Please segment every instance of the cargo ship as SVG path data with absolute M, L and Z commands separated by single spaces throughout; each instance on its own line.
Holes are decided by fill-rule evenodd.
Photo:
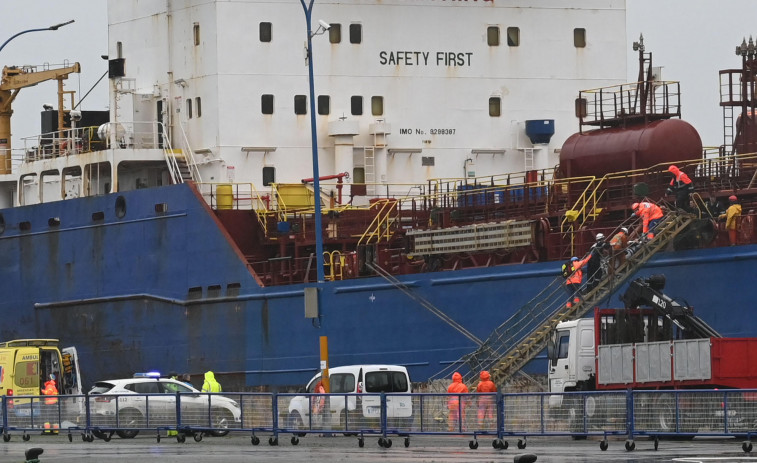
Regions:
M 665 273 L 668 295 L 683 294 L 724 336 L 754 336 L 757 317 L 733 317 L 754 311 L 750 273 L 757 258 L 753 208 L 755 197 L 754 44 L 743 43 L 740 67 L 720 72 L 725 131 L 722 146 L 705 150 L 697 131 L 682 119 L 679 83 L 660 80 L 642 38 L 633 45 L 639 56 L 639 80 L 626 84 L 625 4 L 610 0 L 521 2 L 410 0 L 132 2 L 108 1 L 110 110 L 106 114 L 73 111 L 62 82 L 79 68 L 5 67 L 0 102 L 32 81 L 59 80 L 59 107 L 42 113 L 42 135 L 24 139 L 24 146 L 0 146 L 0 234 L 2 339 L 54 337 L 78 347 L 83 376 L 88 380 L 128 376 L 137 371 L 215 372 L 226 389 L 278 389 L 302 384 L 320 367 L 320 339 L 327 338 L 330 366 L 375 363 L 406 365 L 414 381 L 424 381 L 459 361 L 495 328 L 557 278 L 564 260 L 587 253 L 597 233 L 610 233 L 631 216 L 631 203 L 645 197 L 669 205 L 667 167 L 674 162 L 693 179 L 696 223 L 638 273 Z M 704 201 L 713 196 L 723 204 L 736 193 L 744 208 L 737 245 L 731 247 L 722 223 L 706 215 Z M 528 367 L 544 373 L 543 361 Z

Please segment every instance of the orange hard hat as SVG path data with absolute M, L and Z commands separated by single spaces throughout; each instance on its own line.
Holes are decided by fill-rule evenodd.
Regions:
M 639 203 L 633 203 L 632 206 L 632 210 L 634 210 L 638 209 L 639 205 Z
M 736 202 L 738 200 L 737 196 L 733 195 L 732 195 L 728 197 L 729 201 Z

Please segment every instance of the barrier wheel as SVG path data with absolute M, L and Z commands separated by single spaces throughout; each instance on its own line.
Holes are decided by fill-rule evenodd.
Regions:
M 83 442 L 87 442 L 87 435 L 84 433 L 82 433 L 81 438 Z
M 292 436 L 290 440 L 291 444 L 295 446 L 299 444 L 299 438 L 296 436 Z
M 525 449 L 527 445 L 527 444 L 526 440 L 522 439 L 519 439 L 517 445 L 518 449 Z
M 404 444 L 405 448 L 408 448 L 410 445 L 410 441 L 409 437 L 406 437 L 404 440 Z
M 382 437 L 381 436 L 378 440 L 378 445 L 383 448 L 384 446 L 385 448 L 385 439 Z
M 255 436 L 252 436 L 251 439 L 251 443 L 254 447 L 255 446 L 259 445 L 260 441 L 259 437 Z
M 161 439 L 161 437 L 159 433 L 156 436 L 156 442 L 159 443 L 160 443 Z
M 608 449 L 608 442 L 607 440 L 603 440 L 601 441 L 600 442 L 600 450 L 605 451 Z
M 361 448 L 363 448 L 365 444 L 364 439 L 362 437 L 358 439 L 358 446 Z
M 753 448 L 752 443 L 747 441 L 742 444 L 742 450 L 747 453 L 749 453 L 751 452 Z
M 184 434 L 178 434 L 176 437 L 178 443 L 185 443 L 186 437 Z
M 628 451 L 633 451 L 635 448 L 635 442 L 632 440 L 627 440 L 625 443 L 625 449 Z
M 10 434 L 3 434 L 3 440 L 4 442 L 8 442 L 12 439 L 11 438 Z
M 474 440 L 470 440 L 472 441 L 469 441 L 469 448 L 473 450 L 477 449 L 479 444 L 478 443 L 478 442 Z
M 103 434 L 102 440 L 104 440 L 106 442 L 110 442 L 111 438 L 111 436 L 107 434 L 105 434 L 104 436 Z
M 658 450 L 659 442 L 659 438 L 656 436 L 655 435 L 654 442 L 654 450 L 656 451 Z
M 68 437 L 69 442 L 72 442 L 73 440 L 73 438 L 72 433 L 71 435 L 69 432 Z
M 93 442 L 95 438 L 94 437 L 92 434 L 89 434 L 87 439 L 88 439 L 87 441 L 91 443 L 92 442 Z
M 278 444 L 278 438 L 276 437 L 270 437 L 268 442 L 270 446 L 277 446 Z
M 195 442 L 199 442 L 202 441 L 203 438 L 202 433 L 195 433 L 193 437 L 193 438 Z
M 389 438 L 387 438 L 385 443 L 386 447 L 386 448 L 390 448 L 392 445 L 392 440 Z

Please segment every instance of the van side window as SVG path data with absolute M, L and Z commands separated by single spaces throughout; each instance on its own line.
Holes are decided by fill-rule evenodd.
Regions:
M 406 376 L 401 372 L 377 371 L 375 372 L 369 372 L 365 374 L 365 392 L 371 393 L 392 392 L 408 392 L 408 386 Z
M 341 374 L 330 375 L 329 377 L 330 393 L 351 393 L 355 391 L 355 377 L 349 373 Z

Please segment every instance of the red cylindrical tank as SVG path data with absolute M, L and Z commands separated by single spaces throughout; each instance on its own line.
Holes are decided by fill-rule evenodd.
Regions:
M 702 141 L 696 129 L 688 123 L 679 119 L 668 119 L 634 127 L 604 129 L 574 134 L 565 141 L 560 152 L 560 172 L 563 178 L 586 176 L 603 176 L 608 173 L 646 168 L 661 163 L 670 163 L 702 157 Z

